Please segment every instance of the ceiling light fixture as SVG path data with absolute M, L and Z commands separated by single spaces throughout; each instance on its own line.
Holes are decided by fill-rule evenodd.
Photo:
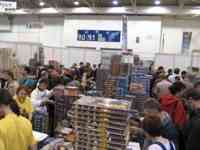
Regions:
M 45 5 L 45 2 L 42 1 L 38 4 L 42 7 Z
M 112 0 L 114 1 L 112 2 L 114 5 L 118 5 L 120 3 L 116 0 Z
M 155 5 L 160 5 L 161 3 L 161 1 L 160 0 L 156 0 L 154 1 Z
M 79 1 L 74 1 L 74 5 L 78 6 L 79 5 Z
M 56 14 L 60 12 L 56 9 L 52 7 L 48 8 L 43 8 L 39 10 L 39 13 L 44 14 Z

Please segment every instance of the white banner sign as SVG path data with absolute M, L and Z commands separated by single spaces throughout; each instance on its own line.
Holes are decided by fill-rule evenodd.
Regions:
M 3 12 L 17 9 L 17 4 L 16 0 L 0 0 L 0 11 Z

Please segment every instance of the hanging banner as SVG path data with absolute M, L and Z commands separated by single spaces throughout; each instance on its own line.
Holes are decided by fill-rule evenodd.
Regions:
M 127 53 L 128 51 L 128 45 L 127 47 L 128 43 L 128 41 L 127 37 L 128 39 L 127 30 L 128 16 L 124 15 L 122 17 L 122 51 L 123 53 Z
M 17 1 L 15 0 L 0 0 L 0 11 L 3 12 L 12 10 L 16 10 L 17 8 Z
M 78 30 L 77 40 L 80 41 L 90 41 L 105 42 L 120 42 L 121 36 L 121 32 L 119 31 L 99 30 Z
M 182 48 L 181 53 L 183 54 L 188 53 L 188 52 L 190 48 L 192 35 L 192 32 L 183 32 Z

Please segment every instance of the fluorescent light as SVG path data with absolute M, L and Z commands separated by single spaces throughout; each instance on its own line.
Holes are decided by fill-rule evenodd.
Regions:
M 108 8 L 106 11 L 106 13 L 116 13 L 117 14 L 126 13 L 126 11 L 125 7 L 110 7 L 112 8 Z
M 45 5 L 45 2 L 42 1 L 38 4 L 42 7 Z
M 167 7 L 153 6 L 155 7 L 151 7 L 144 10 L 143 12 L 149 14 L 170 14 L 171 13 L 170 9 L 167 8 Z
M 72 11 L 74 13 L 94 13 L 94 12 L 91 8 L 85 7 L 75 7 L 77 8 L 73 8 Z
M 46 14 L 55 14 L 60 12 L 56 9 L 54 8 L 53 8 L 44 8 L 40 10 L 39 13 Z
M 112 2 L 114 5 L 118 5 L 119 2 L 117 0 L 113 0 Z
M 160 5 L 161 4 L 160 0 L 156 0 L 154 1 L 155 5 Z
M 79 5 L 79 1 L 74 1 L 74 5 L 78 6 Z
M 200 15 L 200 9 L 193 9 L 188 12 L 195 15 Z
M 16 11 L 15 9 L 15 14 L 27 14 L 27 12 L 23 9 L 17 9 Z

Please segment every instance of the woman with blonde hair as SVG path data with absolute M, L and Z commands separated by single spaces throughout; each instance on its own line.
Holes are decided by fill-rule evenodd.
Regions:
M 14 95 L 14 100 L 15 100 L 20 109 L 20 111 L 21 115 L 29 119 L 30 121 L 32 118 L 33 108 L 30 98 L 28 96 L 28 92 L 26 87 L 24 86 L 20 86 L 17 90 L 15 97 Z

